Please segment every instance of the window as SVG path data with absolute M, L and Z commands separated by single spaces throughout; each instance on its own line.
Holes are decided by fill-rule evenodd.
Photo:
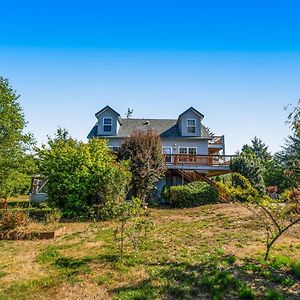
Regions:
M 190 133 L 196 133 L 196 120 L 194 119 L 187 119 L 187 132 Z
M 172 155 L 171 157 L 172 152 L 172 148 L 170 147 L 162 147 L 162 153 L 165 154 L 166 160 L 167 163 L 171 163 L 172 161 Z
M 179 150 L 179 154 L 188 154 L 188 148 L 184 147 L 180 147 Z
M 188 154 L 192 155 L 196 155 L 197 151 L 197 148 L 195 147 L 192 147 L 188 148 Z
M 103 131 L 106 132 L 111 132 L 112 130 L 112 118 L 103 118 Z
M 196 157 L 191 156 L 197 154 L 197 147 L 180 147 L 179 150 L 179 154 L 187 155 L 188 156 L 183 156 L 179 158 L 179 162 L 196 162 Z
M 195 154 L 197 154 L 197 147 L 180 147 L 179 150 L 179 154 L 197 155 Z

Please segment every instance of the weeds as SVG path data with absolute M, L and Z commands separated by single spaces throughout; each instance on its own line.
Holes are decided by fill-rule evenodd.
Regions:
M 269 290 L 265 293 L 265 295 L 266 299 L 269 300 L 284 300 L 284 299 L 283 295 L 279 292 L 275 290 L 271 289 Z
M 261 255 L 251 254 L 248 259 L 242 260 L 241 248 L 235 246 L 237 240 L 242 240 L 243 232 L 249 241 L 257 239 L 257 231 L 240 226 L 238 231 L 232 231 L 232 241 L 229 245 L 227 239 L 217 242 L 217 238 L 223 235 L 223 221 L 214 224 L 213 213 L 209 213 L 209 221 L 201 212 L 201 208 L 182 211 L 172 210 L 152 210 L 152 219 L 155 225 L 154 229 L 145 234 L 142 230 L 138 255 L 132 255 L 132 242 L 128 237 L 124 243 L 124 254 L 121 262 L 119 244 L 115 242 L 113 234 L 118 221 L 108 221 L 84 226 L 88 231 L 82 231 L 82 224 L 76 228 L 80 230 L 51 241 L 9 242 L 1 243 L 0 265 L 5 266 L 1 269 L 5 274 L 0 273 L 0 299 L 18 299 L 37 298 L 41 295 L 50 298 L 54 289 L 60 291 L 60 285 L 77 285 L 79 281 L 87 285 L 91 284 L 99 290 L 106 290 L 114 299 L 224 299 L 228 298 L 237 299 L 280 299 L 284 297 L 293 299 L 293 291 L 299 283 L 298 271 L 300 265 L 285 256 L 289 249 L 280 247 L 275 251 L 280 255 L 274 256 L 267 262 L 260 259 Z M 2 283 L 6 282 L 11 274 L 11 264 L 18 264 L 11 257 L 19 257 L 22 248 L 25 252 L 33 248 L 38 253 L 33 259 L 32 264 L 36 263 L 43 273 L 50 276 L 36 275 L 37 279 L 24 281 L 24 277 L 10 282 L 5 288 Z M 229 251 L 228 245 L 236 247 Z M 293 252 L 293 257 L 297 257 L 297 253 Z M 19 264 L 21 273 L 23 265 Z M 129 222 L 130 226 L 134 223 Z
M 292 262 L 290 266 L 291 273 L 296 277 L 299 279 L 300 279 L 300 262 Z

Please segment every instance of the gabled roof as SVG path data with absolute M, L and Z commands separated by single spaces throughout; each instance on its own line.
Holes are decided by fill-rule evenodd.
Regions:
M 113 109 L 108 105 L 107 105 L 95 114 L 96 117 L 100 114 L 104 112 L 105 110 L 109 109 L 115 113 L 116 115 L 120 116 L 120 114 Z
M 98 130 L 98 123 L 95 124 L 95 125 L 91 130 L 87 136 L 88 140 L 89 139 L 97 136 Z
M 145 131 L 150 128 L 160 134 L 161 138 L 196 138 L 194 137 L 188 137 L 182 136 L 176 119 L 135 119 L 129 118 L 127 119 L 123 119 L 123 122 L 119 129 L 117 135 L 113 136 L 109 136 L 109 138 L 124 138 L 128 137 L 136 130 Z M 205 126 L 201 123 L 201 138 L 211 138 Z M 91 131 L 87 137 L 90 138 L 97 136 L 98 127 L 97 123 Z
M 189 108 L 185 111 L 179 115 L 178 120 L 179 121 L 182 116 L 187 112 L 191 110 L 192 111 L 196 114 L 201 118 L 201 121 L 204 117 L 204 115 L 194 108 L 192 107 Z
M 176 120 L 168 119 L 135 119 L 127 118 L 129 119 L 124 119 L 122 126 L 120 126 L 117 136 L 122 137 L 129 137 L 131 133 L 132 133 L 136 130 L 143 131 L 145 131 L 151 128 L 152 129 L 161 135 L 161 137 L 176 137 L 180 136 L 180 131 L 177 125 L 176 124 Z
M 119 123 L 122 124 L 123 121 L 119 113 L 113 109 L 108 105 L 106 105 L 106 106 L 95 114 L 95 115 L 97 119 L 99 115 L 105 111 L 109 109 L 110 110 L 117 115 Z

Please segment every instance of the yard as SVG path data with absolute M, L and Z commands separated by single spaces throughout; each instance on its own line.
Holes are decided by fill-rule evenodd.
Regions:
M 7 241 L 0 241 L 0 299 L 161 299 L 237 299 L 241 298 L 282 299 L 299 299 L 300 289 L 300 225 L 296 226 L 279 240 L 271 254 L 271 261 L 267 264 L 262 261 L 264 236 L 251 212 L 239 204 L 219 204 L 186 209 L 151 209 L 151 215 L 155 226 L 140 246 L 139 252 L 136 256 L 128 241 L 124 262 L 119 262 L 119 250 L 114 240 L 114 230 L 116 223 L 111 221 L 95 223 L 65 223 L 65 232 L 53 240 Z

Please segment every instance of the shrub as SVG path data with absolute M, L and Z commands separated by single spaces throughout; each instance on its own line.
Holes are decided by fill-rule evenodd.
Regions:
M 231 185 L 227 183 L 220 181 L 221 182 L 216 182 L 216 184 L 219 188 L 218 187 L 219 192 L 223 191 L 223 194 L 225 194 L 227 199 L 231 201 L 232 199 L 233 201 L 233 199 L 232 195 L 233 196 L 232 192 L 233 194 L 233 189 Z
M 48 208 L 39 208 L 32 207 L 28 208 L 10 208 L 9 211 L 16 214 L 20 212 L 23 213 L 31 219 L 35 220 L 36 221 L 45 221 L 47 217 L 52 211 L 53 209 L 46 207 Z M 0 217 L 1 219 L 6 210 L 4 209 L 0 209 Z
M 232 173 L 232 186 L 237 187 L 239 187 L 245 190 L 249 190 L 249 191 L 253 189 L 253 188 L 249 179 L 239 173 Z
M 105 218 L 114 216 L 113 207 L 123 201 L 127 192 L 131 176 L 126 163 L 121 163 L 117 162 L 116 156 L 110 151 L 105 140 L 95 139 L 90 140 L 87 144 L 79 142 L 67 136 L 67 132 L 63 132 L 59 131 L 56 138 L 48 141 L 49 147 L 44 146 L 38 152 L 41 173 L 48 178 L 48 203 L 50 207 L 60 209 L 64 218 L 89 218 L 95 214 L 94 206 L 97 206 L 98 219 L 102 217 L 102 212 L 105 211 Z
M 205 182 L 197 181 L 186 185 L 178 186 L 174 186 L 170 187 L 170 205 L 173 207 L 192 207 L 207 204 L 218 203 L 218 191 Z
M 54 209 L 52 210 L 48 213 L 46 214 L 45 218 L 45 222 L 48 223 L 54 223 L 59 222 L 62 216 L 62 215 L 59 209 Z
M 164 185 L 164 186 L 161 193 L 161 197 L 167 202 L 169 202 L 170 198 L 170 187 L 166 185 Z
M 296 202 L 300 202 L 300 189 L 287 189 L 280 195 L 280 199 L 285 202 L 291 202 L 289 201 Z
M 254 197 L 259 193 L 253 187 L 251 184 L 250 180 L 238 173 L 232 173 L 231 178 L 231 184 L 227 183 L 219 182 L 216 183 L 220 188 L 224 190 L 229 197 L 231 199 L 235 201 L 243 202 L 247 201 L 249 197 Z
M 28 223 L 28 219 L 25 213 L 21 210 L 16 210 L 4 209 L 1 215 L 0 224 L 0 231 L 7 231 L 12 230 L 20 226 L 24 225 Z

